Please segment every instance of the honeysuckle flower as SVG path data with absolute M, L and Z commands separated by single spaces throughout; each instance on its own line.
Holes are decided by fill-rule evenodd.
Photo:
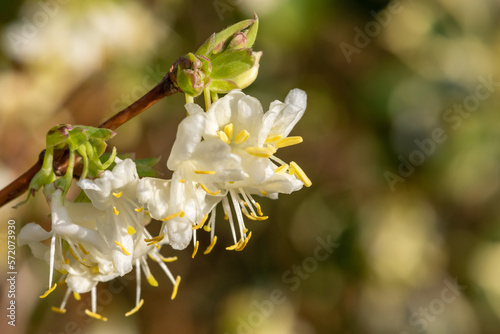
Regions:
M 66 282 L 68 286 L 68 290 L 77 293 L 84 293 L 92 290 L 100 282 L 107 281 L 119 275 L 114 271 L 112 259 L 109 255 L 109 248 L 97 230 L 97 220 L 103 217 L 103 212 L 97 210 L 89 203 L 73 203 L 65 199 L 61 189 L 56 189 L 48 198 L 50 202 L 52 223 L 50 232 L 46 231 L 36 223 L 30 223 L 21 228 L 18 240 L 20 246 L 27 244 L 35 256 L 48 262 L 50 267 L 49 272 L 49 289 L 40 297 L 44 298 L 56 288 L 57 284 L 52 285 L 54 269 L 66 275 Z M 64 307 L 69 295 L 67 291 L 60 308 L 52 307 L 55 312 L 65 313 Z M 41 242 L 50 239 L 50 247 Z
M 131 271 L 133 264 L 133 260 L 134 245 L 145 233 L 144 225 L 146 220 L 143 210 L 136 198 L 136 190 L 139 180 L 135 163 L 130 159 L 123 160 L 115 158 L 116 165 L 112 171 L 107 170 L 102 173 L 99 178 L 93 180 L 87 179 L 82 179 L 76 183 L 85 193 L 89 198 L 94 206 L 105 213 L 104 217 L 97 220 L 97 229 L 110 249 L 115 269 L 122 276 Z M 137 234 L 137 231 L 142 232 Z

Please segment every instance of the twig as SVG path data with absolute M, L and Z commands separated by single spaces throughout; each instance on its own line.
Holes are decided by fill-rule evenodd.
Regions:
M 98 127 L 114 130 L 141 113 L 160 100 L 181 91 L 176 85 L 175 73 L 176 69 L 174 65 L 161 82 L 132 104 L 119 112 L 104 122 Z M 44 157 L 44 149 L 40 154 L 37 162 L 28 170 L 0 191 L 0 207 L 23 194 L 28 188 L 32 178 L 40 169 L 42 165 Z M 67 165 L 68 154 L 54 154 L 54 165 L 58 175 L 64 174 L 64 170 Z

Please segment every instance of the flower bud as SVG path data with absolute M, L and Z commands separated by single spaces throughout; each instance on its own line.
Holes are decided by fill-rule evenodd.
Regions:
M 176 73 L 177 85 L 185 94 L 195 97 L 201 94 L 205 88 L 210 83 L 211 65 L 210 60 L 202 56 L 196 55 L 192 53 L 189 53 L 181 58 L 176 62 L 177 69 Z

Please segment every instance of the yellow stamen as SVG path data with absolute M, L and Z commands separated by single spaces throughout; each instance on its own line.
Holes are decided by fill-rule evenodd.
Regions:
M 73 292 L 73 295 L 74 299 L 78 301 L 81 300 L 81 297 L 79 293 L 75 292 Z
M 199 224 L 192 227 L 192 230 L 196 230 L 202 227 L 203 225 L 206 221 L 208 217 L 208 215 L 207 213 Z
M 92 269 L 92 272 L 96 274 L 99 273 L 99 267 L 98 266 L 94 266 Z
M 246 238 L 242 241 L 240 246 L 234 250 L 238 251 L 242 251 L 246 246 L 252 235 L 252 232 L 250 232 Z
M 150 285 L 154 287 L 157 287 L 158 285 L 158 283 L 154 277 L 150 272 L 148 276 L 147 275 L 147 280 Z
M 134 210 L 137 212 L 142 212 L 144 209 L 144 207 L 139 207 L 141 208 L 135 208 Z
M 141 308 L 144 303 L 144 301 L 142 298 L 137 305 L 131 310 L 129 312 L 125 313 L 125 317 L 126 315 L 127 317 L 135 313 Z
M 136 233 L 136 231 L 132 226 L 128 226 L 127 229 L 127 233 L 130 235 L 132 235 Z
M 65 264 L 68 265 L 69 265 L 70 261 L 69 257 L 68 259 L 67 257 L 64 261 Z
M 211 251 L 215 245 L 217 241 L 217 236 L 214 236 L 214 238 L 211 243 L 204 252 L 203 254 L 205 254 L 205 255 L 211 252 Z
M 199 241 L 197 240 L 192 254 L 192 258 L 194 258 L 198 250 L 199 246 Z
M 286 163 L 285 165 L 283 165 L 279 167 L 274 170 L 275 174 L 280 175 L 284 174 L 288 168 L 289 167 Z
M 168 263 L 176 261 L 178 259 L 175 255 L 175 257 L 171 257 L 165 258 L 167 257 L 160 256 L 160 258 L 163 262 L 167 262 Z
M 255 204 L 257 211 L 259 215 L 263 216 L 263 212 L 262 212 L 260 204 L 257 202 L 255 202 Z
M 125 255 L 131 255 L 121 243 L 115 240 L 114 243 L 120 247 Z
M 198 170 L 194 170 L 194 173 L 199 174 L 205 174 L 212 175 L 216 174 L 216 171 L 212 171 Z
M 184 183 L 185 183 L 186 180 L 185 179 L 181 179 L 177 182 Z
M 243 211 L 241 212 L 248 218 L 252 220 L 257 220 L 257 216 L 253 215 L 254 214 L 249 214 Z
M 57 286 L 57 284 L 54 284 L 51 288 L 47 290 L 44 294 L 39 297 L 42 298 L 42 299 L 48 296 Z
M 53 306 L 52 305 L 51 310 L 58 313 L 64 314 L 66 313 L 66 309 L 61 309 Z
M 240 244 L 241 240 L 239 241 L 235 244 L 231 246 L 227 247 L 226 246 L 226 250 L 234 250 L 240 246 Z
M 204 231 L 209 232 L 211 231 L 211 227 L 210 224 L 205 225 L 203 227 Z
M 237 134 L 234 140 L 235 144 L 240 144 L 244 142 L 249 139 L 250 134 L 247 130 L 243 130 Z
M 224 218 L 226 220 L 230 219 L 228 218 L 228 214 L 226 213 L 225 213 Z
M 271 146 L 266 146 L 268 147 L 248 147 L 246 150 L 246 152 L 254 156 L 262 158 L 268 158 L 272 156 L 276 151 L 276 149 Z
M 256 216 L 256 215 L 252 213 L 251 215 L 256 219 L 254 220 L 262 221 L 266 220 L 270 217 L 266 216 Z
M 122 196 L 123 192 L 121 190 L 119 193 L 115 193 L 115 192 L 112 193 L 114 197 L 119 198 Z
M 85 311 L 86 315 L 87 315 L 98 320 L 106 321 L 109 320 L 105 317 L 96 313 L 89 311 L 91 310 L 86 309 Z
M 180 275 L 179 277 L 178 275 L 176 279 L 176 285 L 175 283 L 174 287 L 171 297 L 172 300 L 175 299 L 181 279 Z
M 116 207 L 113 207 L 113 211 L 115 215 L 119 215 L 119 212 Z
M 164 239 L 165 235 L 163 234 L 158 236 L 157 236 L 150 239 L 144 239 L 144 240 L 147 244 L 147 246 L 150 246 L 155 244 L 159 242 Z
M 265 143 L 268 143 L 277 141 L 283 138 L 284 136 L 283 132 L 278 134 L 270 135 L 266 137 Z
M 215 192 L 210 191 L 205 185 L 200 183 L 201 188 L 210 195 L 215 196 L 217 195 L 222 191 L 218 190 Z
M 230 143 L 230 141 L 227 135 L 224 131 L 217 131 L 217 134 L 220 139 L 224 142 L 229 145 Z
M 234 131 L 234 126 L 231 122 L 224 127 L 224 132 L 229 140 L 232 140 Z
M 178 212 L 177 212 L 166 217 L 160 220 L 163 221 L 167 221 L 174 218 L 178 216 L 181 216 L 182 217 L 184 213 L 182 210 Z M 182 216 L 181 215 L 182 213 Z
M 78 245 L 79 247 L 85 255 L 88 255 L 89 253 L 79 242 Z
M 268 192 L 267 194 L 267 191 L 261 190 L 261 194 L 264 196 L 267 196 Z
M 303 182 L 306 187 L 310 187 L 312 184 L 312 183 L 305 173 L 298 165 L 298 164 L 292 161 L 290 164 L 293 169 L 294 169 L 294 173 L 297 177 L 297 178 Z
M 292 167 L 291 166 L 288 170 L 288 174 L 290 175 L 294 175 L 295 171 L 296 170 Z
M 70 253 L 74 259 L 79 261 L 79 259 L 76 255 L 72 248 L 69 248 Z
M 303 142 L 303 138 L 299 136 L 292 136 L 294 137 L 290 137 L 284 138 L 275 143 L 275 147 L 277 148 L 281 148 L 298 144 Z

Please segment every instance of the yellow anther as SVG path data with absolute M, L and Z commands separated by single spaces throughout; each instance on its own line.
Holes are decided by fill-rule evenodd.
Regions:
M 178 212 L 177 212 L 166 217 L 160 220 L 163 221 L 167 221 L 181 215 L 181 212 L 183 215 L 183 211 L 182 210 Z
M 79 259 L 76 255 L 72 248 L 69 248 L 70 253 L 75 260 L 79 260 Z
M 120 247 L 125 255 L 131 255 L 121 243 L 115 240 L 114 243 Z
M 240 246 L 240 244 L 241 240 L 240 240 L 235 244 L 231 246 L 227 247 L 226 246 L 226 250 L 234 250 Z
M 85 311 L 86 315 L 87 315 L 98 320 L 106 321 L 109 320 L 105 317 L 96 313 L 89 311 L 91 310 L 86 309 Z
M 54 284 L 52 287 L 47 290 L 44 294 L 39 297 L 42 298 L 42 299 L 46 297 L 53 291 L 54 291 L 57 286 L 57 284 Z
M 196 230 L 202 227 L 206 221 L 208 217 L 208 215 L 207 213 L 199 224 L 192 227 L 192 230 Z
M 78 301 L 81 300 L 81 297 L 79 293 L 75 292 L 73 292 L 73 295 L 74 299 Z
M 268 143 L 277 141 L 283 138 L 284 136 L 283 132 L 278 134 L 270 135 L 266 137 L 265 143 Z
M 279 167 L 274 170 L 275 174 L 280 175 L 284 174 L 288 168 L 289 166 L 286 164 L 283 165 Z
M 244 142 L 249 139 L 250 134 L 247 130 L 243 130 L 237 134 L 234 140 L 235 144 L 240 144 Z
M 229 214 L 225 213 L 224 218 L 224 220 L 228 220 L 229 218 L 228 219 L 228 215 Z
M 175 255 L 175 257 L 167 257 L 169 258 L 161 256 L 160 255 L 160 259 L 164 262 L 168 263 L 176 261 L 178 259 Z
M 267 196 L 268 192 L 267 194 L 267 191 L 261 190 L 261 194 L 264 196 Z
M 179 216 L 180 217 L 182 218 L 183 216 L 184 218 L 185 212 L 181 210 Z
M 214 237 L 210 244 L 204 252 L 203 254 L 205 254 L 205 255 L 211 252 L 211 251 L 215 245 L 217 241 L 217 236 L 214 236 Z
M 257 202 L 255 202 L 255 206 L 259 215 L 263 216 L 263 212 L 262 212 L 260 204 Z
M 181 279 L 180 275 L 179 277 L 178 275 L 176 279 L 176 284 L 174 286 L 173 291 L 171 297 L 172 300 L 175 299 Z
M 98 266 L 94 266 L 93 268 L 92 266 L 92 272 L 96 274 L 99 273 L 99 267 Z
M 78 245 L 82 252 L 86 255 L 90 254 L 89 253 L 84 247 L 84 246 L 79 243 L 78 244 Z
M 232 140 L 234 131 L 234 126 L 231 122 L 224 127 L 224 132 L 229 140 Z
M 240 247 L 236 248 L 236 251 L 241 251 L 245 248 L 249 241 L 252 235 L 252 232 L 250 232 L 247 237 L 243 240 L 242 241 Z
M 194 170 L 194 173 L 198 174 L 202 174 L 215 175 L 216 173 L 216 171 L 212 171 L 200 170 Z
M 256 157 L 263 158 L 268 158 L 272 156 L 276 151 L 277 150 L 270 146 L 266 146 L 268 147 L 248 147 L 246 150 L 246 152 Z
M 295 171 L 296 170 L 292 167 L 291 166 L 288 170 L 288 174 L 290 175 L 294 175 Z
M 69 257 L 68 259 L 67 257 L 64 261 L 65 264 L 68 265 L 69 265 L 70 261 Z
M 293 169 L 294 169 L 294 173 L 297 177 L 297 178 L 303 182 L 306 187 L 310 187 L 312 184 L 312 183 L 305 173 L 298 165 L 298 164 L 292 161 L 290 164 Z
M 211 231 L 211 227 L 210 224 L 207 224 L 203 226 L 204 231 L 209 232 Z
M 218 190 L 215 192 L 210 191 L 205 185 L 200 183 L 201 188 L 210 195 L 216 196 L 217 195 L 222 191 Z
M 243 211 L 241 212 L 248 218 L 252 220 L 257 220 L 257 216 L 256 216 L 253 214 L 249 214 Z
M 192 258 L 194 258 L 198 250 L 199 246 L 199 241 L 197 240 L 192 254 Z
M 115 215 L 119 215 L 119 211 L 118 210 L 114 205 L 113 210 L 113 211 Z
M 284 138 L 275 143 L 275 147 L 277 148 L 281 148 L 298 144 L 303 142 L 303 138 L 299 136 L 292 136 L 294 137 L 290 137 Z
M 119 193 L 115 193 L 115 192 L 112 193 L 114 197 L 119 198 L 122 196 L 123 192 L 121 190 Z
M 147 244 L 147 246 L 153 245 L 159 242 L 164 239 L 165 235 L 166 234 L 162 234 L 162 235 L 157 236 L 150 239 L 144 239 L 144 240 Z
M 129 312 L 125 313 L 125 317 L 126 315 L 127 317 L 135 313 L 141 308 L 144 303 L 144 301 L 142 298 L 137 305 L 131 310 Z
M 137 212 L 142 212 L 144 209 L 144 207 L 141 207 L 133 209 Z
M 66 313 L 66 309 L 62 309 L 57 307 L 52 306 L 51 309 L 53 311 L 59 313 L 64 314 Z
M 224 142 L 229 145 L 230 143 L 230 141 L 228 137 L 224 131 L 217 131 L 217 136 Z
M 158 283 L 154 277 L 150 272 L 148 276 L 147 275 L 147 280 L 150 285 L 154 287 L 157 287 L 158 285 Z
M 177 182 L 184 183 L 185 183 L 186 180 L 185 179 L 181 179 Z
M 132 226 L 128 226 L 127 229 L 127 233 L 130 235 L 132 235 L 136 233 L 136 231 Z

